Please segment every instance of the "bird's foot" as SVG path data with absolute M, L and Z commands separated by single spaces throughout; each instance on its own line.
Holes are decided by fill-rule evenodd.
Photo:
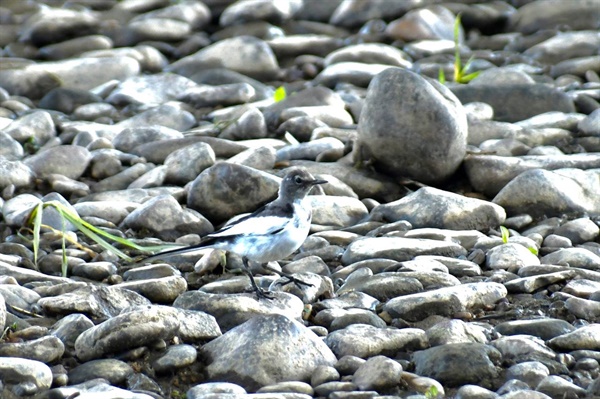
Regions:
M 287 274 L 282 274 L 281 277 L 287 279 L 288 281 L 282 283 L 281 285 L 287 285 L 291 283 L 293 283 L 300 289 L 302 289 L 302 286 L 307 287 L 311 287 L 314 285 L 313 284 L 305 282 L 297 278 Z
M 253 287 L 253 291 L 256 293 L 258 300 L 263 299 L 273 300 L 275 297 L 274 293 L 268 290 L 263 289 L 259 287 Z

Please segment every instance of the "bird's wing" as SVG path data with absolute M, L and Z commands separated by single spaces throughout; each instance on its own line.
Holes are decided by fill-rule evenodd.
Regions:
M 286 217 L 276 216 L 270 215 L 272 216 L 262 216 L 246 217 L 232 223 L 224 227 L 218 231 L 207 235 L 207 237 L 216 238 L 223 238 L 244 235 L 268 235 L 273 234 L 285 228 L 290 221 L 290 218 Z

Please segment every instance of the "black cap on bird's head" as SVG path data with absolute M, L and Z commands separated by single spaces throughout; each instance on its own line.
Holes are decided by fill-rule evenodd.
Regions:
M 305 197 L 315 185 L 327 183 L 328 181 L 315 179 L 305 168 L 295 167 L 290 169 L 283 179 L 280 187 L 279 194 L 280 197 L 290 199 L 300 199 Z

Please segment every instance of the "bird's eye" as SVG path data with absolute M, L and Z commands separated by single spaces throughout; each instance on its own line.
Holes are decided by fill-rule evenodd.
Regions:
M 297 184 L 302 184 L 303 180 L 300 176 L 295 176 L 294 178 L 294 182 Z

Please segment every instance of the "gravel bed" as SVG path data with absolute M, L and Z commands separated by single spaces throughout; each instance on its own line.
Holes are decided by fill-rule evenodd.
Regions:
M 229 399 L 374 399 L 549 399 L 600 398 L 600 0 L 273 0 L 3 0 L 0 6 L 0 323 L 0 398 L 5 399 Z M 237 255 L 208 249 L 151 263 L 124 260 L 89 238 L 51 207 L 44 208 L 37 263 L 28 216 L 41 203 L 57 203 L 90 224 L 143 246 L 171 243 L 193 245 L 234 217 L 253 211 L 275 197 L 286 168 L 300 166 L 329 183 L 313 188 L 311 232 L 298 252 L 269 266 L 311 284 L 295 285 L 256 264 L 251 265 L 260 287 L 272 291 L 272 300 L 255 296 Z M 141 259 L 145 252 L 115 245 L 133 259 Z

